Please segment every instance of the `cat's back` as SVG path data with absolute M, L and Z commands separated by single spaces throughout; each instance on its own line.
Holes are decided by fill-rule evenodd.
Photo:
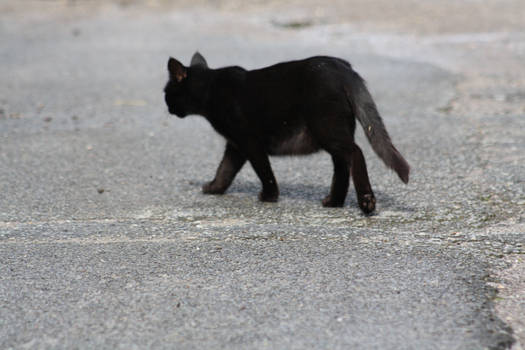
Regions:
M 282 62 L 269 66 L 257 69 L 247 70 L 239 66 L 234 66 L 224 67 L 216 70 L 216 81 L 224 88 L 228 86 L 242 88 L 259 87 L 269 85 L 273 85 L 274 88 L 285 87 L 292 85 L 302 85 L 310 83 L 317 83 L 328 80 L 338 80 L 346 75 L 353 72 L 351 65 L 346 61 L 337 57 L 325 56 L 315 56 L 305 59 Z
M 342 59 L 326 56 L 316 56 L 304 59 L 279 63 L 264 68 L 246 71 L 244 96 L 248 97 L 245 99 L 259 108 L 263 106 L 272 107 L 287 106 L 299 104 L 306 106 L 311 102 L 323 98 L 329 100 L 338 98 L 342 91 L 341 87 L 345 85 L 352 79 L 353 71 L 350 64 Z
M 257 91 L 257 93 L 266 92 L 273 96 L 277 94 L 287 98 L 314 98 L 320 95 L 331 95 L 352 80 L 355 73 L 352 69 L 350 63 L 342 59 L 328 56 L 316 56 L 305 59 L 283 62 L 259 69 L 246 71 L 246 88 Z
M 253 79 L 258 79 L 268 77 L 280 77 L 289 78 L 292 76 L 317 76 L 325 74 L 329 74 L 335 72 L 343 73 L 353 71 L 350 63 L 340 58 L 328 56 L 315 56 L 305 59 L 282 62 L 263 68 L 247 71 L 247 77 Z
M 215 79 L 214 80 L 217 86 L 222 88 L 229 87 L 240 87 L 245 83 L 247 70 L 239 66 L 229 66 L 214 70 Z

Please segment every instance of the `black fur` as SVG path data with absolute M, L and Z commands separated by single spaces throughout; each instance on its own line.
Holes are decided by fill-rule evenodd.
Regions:
M 335 207 L 342 206 L 348 191 L 350 172 L 353 179 L 360 207 L 366 214 L 375 210 L 375 198 L 369 182 L 365 161 L 361 150 L 354 141 L 355 119 L 359 120 L 375 152 L 407 184 L 409 177 L 409 165 L 393 145 L 372 98 L 367 89 L 363 80 L 345 60 L 331 57 L 314 57 L 303 60 L 280 63 L 266 68 L 249 71 L 237 66 L 210 70 L 203 56 L 195 53 L 188 68 L 171 57 L 168 62 L 169 80 L 164 90 L 169 112 L 182 118 L 190 114 L 203 115 L 219 133 L 227 139 L 225 152 L 214 179 L 203 187 L 204 193 L 221 194 L 225 192 L 246 161 L 250 162 L 262 183 L 262 190 L 258 198 L 263 201 L 277 201 L 279 193 L 278 187 L 270 165 L 268 155 L 290 155 L 309 154 L 324 149 L 332 156 L 334 171 L 330 193 L 323 201 L 324 206 Z

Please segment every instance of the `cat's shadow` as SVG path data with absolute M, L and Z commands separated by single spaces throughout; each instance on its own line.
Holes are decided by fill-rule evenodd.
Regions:
M 291 183 L 279 182 L 280 198 L 290 198 L 296 200 L 305 200 L 321 204 L 322 199 L 328 195 L 330 190 L 329 186 L 306 184 Z M 380 191 L 374 191 L 376 198 L 380 202 L 383 209 L 399 211 L 413 212 L 415 209 L 407 204 L 396 201 L 395 197 L 391 196 L 384 192 Z M 256 197 L 261 189 L 260 183 L 249 181 L 239 181 L 233 183 L 225 194 L 234 194 L 238 193 L 247 194 L 252 194 Z M 345 206 L 352 205 L 357 205 L 357 201 L 355 191 L 352 186 L 349 189 L 345 202 Z M 201 188 L 204 183 L 200 183 L 198 187 Z

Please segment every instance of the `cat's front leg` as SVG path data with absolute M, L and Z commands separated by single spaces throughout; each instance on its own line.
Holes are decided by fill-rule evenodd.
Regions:
M 249 160 L 257 175 L 261 181 L 263 186 L 262 190 L 259 195 L 259 200 L 265 202 L 277 202 L 279 195 L 279 191 L 276 179 L 275 179 L 269 160 L 268 155 L 262 151 L 258 150 L 249 153 Z
M 216 172 L 215 179 L 203 186 L 203 193 L 208 194 L 223 194 L 231 184 L 235 177 L 246 161 L 246 157 L 240 153 L 234 145 L 229 142 L 227 142 L 223 158 Z

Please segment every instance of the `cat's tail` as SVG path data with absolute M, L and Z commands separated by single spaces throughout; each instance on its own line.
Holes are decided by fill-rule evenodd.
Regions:
M 393 144 L 375 104 L 366 86 L 364 81 L 357 73 L 353 72 L 357 79 L 353 79 L 352 83 L 346 93 L 349 102 L 357 118 L 362 126 L 371 145 L 376 154 L 381 158 L 385 165 L 394 170 L 405 184 L 409 181 L 410 166 Z

